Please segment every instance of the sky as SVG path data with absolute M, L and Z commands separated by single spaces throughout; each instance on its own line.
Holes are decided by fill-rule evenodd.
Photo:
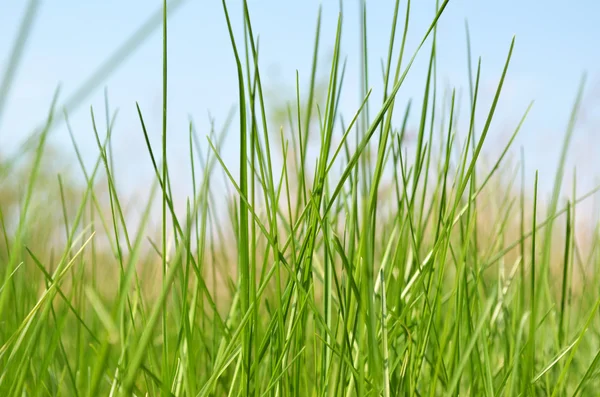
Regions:
M 515 145 L 524 147 L 528 176 L 539 168 L 541 184 L 550 188 L 569 116 L 584 71 L 587 75 L 583 104 L 572 144 L 569 167 L 576 165 L 583 180 L 580 191 L 593 186 L 600 167 L 596 157 L 600 119 L 600 52 L 596 50 L 600 30 L 595 20 L 600 13 L 600 1 L 582 0 L 576 2 L 507 0 L 500 2 L 465 0 L 451 0 L 440 20 L 438 35 L 438 87 L 468 89 L 465 20 L 469 25 L 474 62 L 481 56 L 482 113 L 488 109 L 514 35 L 516 42 L 502 97 L 484 150 L 501 149 L 531 101 L 536 101 Z M 63 104 L 151 15 L 161 9 L 161 1 L 151 0 L 58 0 L 41 2 L 0 123 L 0 152 L 14 152 L 31 131 L 44 120 L 56 88 L 60 84 L 59 104 Z M 201 138 L 207 135 L 212 117 L 218 130 L 237 101 L 237 74 L 221 0 L 187 0 L 172 10 L 168 25 L 168 152 L 175 187 L 185 188 L 189 173 L 188 152 L 188 122 L 192 119 Z M 148 184 L 153 176 L 136 108 L 139 102 L 153 143 L 159 145 L 162 107 L 162 33 L 159 25 L 138 48 L 120 56 L 120 65 L 87 96 L 69 110 L 70 126 L 89 166 L 94 163 L 98 153 L 89 112 L 92 107 L 100 128 L 105 128 L 104 92 L 108 93 L 110 112 L 118 111 L 114 132 L 114 152 L 121 185 L 131 192 Z M 254 31 L 260 39 L 261 74 L 269 94 L 294 99 L 296 71 L 300 75 L 301 90 L 307 91 L 317 14 L 322 6 L 320 76 L 328 74 L 327 57 L 333 47 L 339 8 L 339 1 L 248 0 Z M 343 2 L 342 52 L 348 63 L 341 107 L 348 120 L 360 103 L 359 78 L 359 0 Z M 367 19 L 370 80 L 373 84 L 373 98 L 381 98 L 380 60 L 387 55 L 394 0 L 367 1 Z M 1 1 L 0 6 L 0 72 L 5 68 L 27 1 Z M 412 0 L 406 57 L 411 56 L 435 14 L 435 1 Z M 398 95 L 401 103 L 411 98 L 418 104 L 424 88 L 429 48 L 427 44 L 419 54 Z M 75 162 L 74 152 L 63 122 L 52 131 L 51 140 L 63 153 L 56 161 Z M 234 129 L 223 151 L 225 162 L 235 170 L 238 150 Z M 241 1 L 228 1 L 238 43 L 242 41 Z M 371 115 L 377 111 L 377 101 L 371 103 Z M 478 120 L 479 133 L 484 124 Z

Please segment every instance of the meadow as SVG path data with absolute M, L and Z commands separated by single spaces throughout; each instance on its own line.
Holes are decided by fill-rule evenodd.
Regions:
M 232 62 L 236 63 L 239 98 L 230 119 L 217 121 L 210 132 L 199 132 L 190 123 L 188 157 L 191 191 L 183 210 L 174 204 L 178 199 L 166 157 L 169 135 L 167 124 L 169 6 L 165 0 L 161 17 L 150 21 L 118 51 L 132 50 L 152 26 L 163 29 L 163 88 L 161 145 L 151 145 L 144 111 L 138 105 L 139 132 L 147 144 L 147 166 L 156 178 L 146 197 L 125 197 L 114 182 L 122 171 L 112 163 L 111 138 L 114 115 L 90 108 L 91 131 L 98 153 L 94 167 L 87 167 L 69 125 L 69 113 L 52 102 L 46 122 L 28 138 L 14 157 L 0 152 L 0 396 L 21 396 L 591 396 L 598 395 L 600 363 L 600 263 L 597 220 L 578 218 L 577 206 L 595 196 L 600 187 L 578 196 L 576 185 L 565 187 L 566 160 L 586 84 L 584 78 L 573 101 L 550 197 L 540 198 L 538 174 L 526 176 L 522 153 L 513 144 L 532 107 L 526 108 L 499 150 L 487 152 L 488 134 L 501 114 L 496 113 L 518 38 L 507 38 L 504 63 L 489 107 L 480 104 L 481 61 L 469 49 L 466 61 L 469 83 L 460 113 L 458 88 L 444 90 L 437 82 L 437 25 L 450 1 L 439 1 L 428 30 L 410 33 L 422 40 L 413 53 L 404 46 L 410 26 L 410 2 L 396 0 L 390 7 L 389 53 L 369 54 L 367 24 L 361 24 L 363 72 L 359 88 L 365 101 L 350 115 L 340 115 L 339 104 L 343 86 L 352 84 L 339 46 L 345 22 L 341 13 L 335 37 L 322 36 L 320 13 L 316 19 L 310 84 L 302 87 L 297 79 L 291 101 L 273 104 L 266 95 L 259 65 L 259 46 L 248 3 L 243 2 L 244 36 L 235 36 L 226 1 L 222 11 L 231 36 Z M 79 159 L 72 169 L 87 181 L 82 187 L 46 163 L 61 154 L 47 140 L 59 118 L 72 136 L 67 146 Z M 418 56 L 428 59 L 422 101 L 399 106 L 398 94 Z M 4 109 L 31 23 L 26 13 L 0 85 L 0 117 Z M 367 57 L 382 55 L 383 97 L 373 98 L 366 72 Z M 239 168 L 231 169 L 223 158 L 224 137 L 231 136 L 239 143 Z M 316 55 L 325 42 L 333 47 L 332 57 L 325 61 Z M 319 84 L 317 68 L 327 61 L 326 84 Z M 101 88 L 102 73 L 79 92 Z M 107 61 L 104 75 L 117 66 L 117 57 Z M 406 124 L 410 114 L 419 121 L 413 132 Z M 133 201 L 138 216 L 132 221 L 127 210 Z M 470 48 L 468 27 L 464 45 Z M 475 120 L 484 111 L 484 124 Z M 591 223 L 591 233 L 580 232 Z M 457 120 L 466 111 L 466 123 Z

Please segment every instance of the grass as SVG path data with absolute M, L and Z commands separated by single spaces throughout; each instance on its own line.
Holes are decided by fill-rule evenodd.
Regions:
M 509 161 L 513 143 L 532 106 L 524 110 L 523 117 L 491 166 L 482 157 L 516 44 L 508 42 L 506 60 L 483 126 L 476 125 L 475 115 L 480 109 L 481 61 L 472 62 L 468 27 L 469 121 L 465 139 L 461 143 L 457 90 L 440 94 L 437 85 L 437 24 L 449 2 L 441 2 L 415 53 L 405 53 L 411 3 L 395 1 L 387 57 L 382 63 L 384 94 L 377 103 L 369 84 L 367 6 L 361 7 L 361 90 L 364 100 L 348 122 L 338 110 L 343 86 L 348 84 L 341 46 L 345 16 L 340 12 L 335 38 L 321 38 L 321 13 L 318 14 L 308 94 L 304 94 L 297 74 L 295 98 L 285 109 L 271 109 L 264 93 L 259 64 L 259 45 L 251 24 L 251 8 L 243 2 L 244 35 L 236 38 L 225 0 L 222 4 L 237 70 L 239 96 L 236 126 L 226 119 L 222 131 L 211 130 L 206 151 L 192 123 L 188 134 L 192 192 L 183 214 L 176 211 L 169 173 L 167 115 L 167 16 L 182 2 L 164 3 L 160 19 L 155 15 L 61 107 L 56 96 L 45 123 L 20 151 L 31 159 L 23 169 L 11 157 L 2 160 L 0 206 L 0 394 L 10 396 L 162 395 L 167 396 L 315 396 L 594 395 L 599 383 L 600 342 L 597 231 L 586 246 L 578 239 L 575 207 L 599 189 L 561 203 L 566 158 L 584 88 L 584 79 L 575 100 L 548 205 L 538 196 L 538 171 L 532 188 L 527 185 L 523 158 L 516 166 Z M 136 200 L 141 217 L 135 225 L 127 220 L 126 198 L 117 190 L 110 142 L 115 119 L 106 104 L 106 131 L 99 129 L 95 109 L 89 109 L 99 154 L 93 169 L 86 169 L 67 117 L 119 63 L 124 49 L 134 50 L 153 28 L 163 28 L 163 110 L 161 147 L 151 146 L 141 106 L 137 111 L 155 181 L 146 200 Z M 59 120 L 66 122 L 86 185 L 80 190 L 59 175 L 57 185 L 50 184 L 43 158 L 48 155 L 47 138 Z M 397 110 L 397 97 L 418 54 L 429 58 L 422 102 Z M 38 3 L 31 1 L 0 88 L 0 116 L 7 99 Z M 334 44 L 327 83 L 321 98 L 317 78 L 319 46 L 330 39 Z M 221 157 L 224 136 L 231 130 L 240 143 L 238 176 Z M 407 119 L 415 110 L 419 121 L 415 142 L 407 142 Z M 221 174 L 230 198 L 226 208 L 215 185 Z M 162 210 L 157 231 L 149 226 L 157 199 Z M 285 125 L 274 127 L 271 114 L 286 115 Z M 308 157 L 310 141 L 318 143 L 314 161 Z M 24 192 L 14 188 L 24 182 Z

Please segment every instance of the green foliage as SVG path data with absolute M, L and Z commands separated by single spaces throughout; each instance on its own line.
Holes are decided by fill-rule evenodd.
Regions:
M 113 168 L 108 148 L 113 124 L 104 131 L 98 129 L 93 108 L 90 114 L 99 154 L 93 169 L 86 169 L 73 139 L 85 185 L 80 189 L 68 176 L 43 164 L 51 153 L 46 140 L 61 115 L 54 100 L 46 122 L 22 150 L 23 162 L 5 158 L 0 163 L 0 395 L 13 396 L 173 395 L 178 396 L 316 396 L 593 395 L 599 384 L 600 341 L 597 236 L 583 248 L 576 235 L 575 207 L 599 189 L 560 205 L 565 158 L 562 154 L 548 211 L 538 199 L 537 172 L 532 197 L 527 197 L 523 163 L 520 192 L 507 157 L 531 105 L 491 167 L 484 167 L 482 158 L 515 46 L 513 38 L 483 128 L 475 128 L 482 62 L 473 73 L 469 47 L 469 126 L 464 143 L 458 141 L 458 102 L 455 90 L 440 95 L 437 88 L 436 26 L 449 1 L 441 2 L 414 54 L 405 54 L 411 7 L 396 1 L 383 77 L 384 95 L 378 105 L 369 88 L 367 7 L 362 8 L 361 84 L 364 100 L 348 123 L 338 112 L 345 70 L 340 46 L 344 24 L 340 14 L 335 37 L 323 39 L 318 15 L 311 75 L 305 94 L 298 75 L 294 99 L 282 107 L 272 107 L 264 94 L 249 6 L 244 0 L 244 37 L 235 37 L 225 0 L 223 4 L 237 68 L 239 113 L 233 132 L 240 142 L 240 173 L 236 179 L 219 154 L 229 123 L 208 137 L 210 149 L 204 153 L 192 125 L 188 138 L 193 191 L 183 214 L 176 211 L 167 157 L 167 15 L 181 2 L 163 2 L 162 19 L 154 17 L 121 48 L 135 48 L 155 25 L 163 27 L 163 129 L 160 149 L 151 146 L 141 107 L 136 108 L 156 180 L 146 201 L 138 201 L 142 215 L 134 227 L 127 217 L 124 198 L 113 183 L 120 170 Z M 421 104 L 398 110 L 396 100 L 418 53 L 430 56 Z M 4 104 L 31 20 L 27 15 L 0 93 Z M 318 49 L 324 39 L 335 43 L 325 84 L 318 84 Z M 113 57 L 73 97 L 81 101 L 117 64 Z M 216 175 L 224 175 L 233 202 L 226 212 L 214 187 Z M 415 141 L 406 143 L 408 116 L 417 109 L 419 122 Z M 160 228 L 156 234 L 148 228 L 155 201 L 161 202 Z M 566 153 L 584 88 L 581 84 L 565 139 Z M 314 142 L 315 158 L 309 161 L 309 141 Z M 393 126 L 398 111 L 403 121 L 399 128 Z

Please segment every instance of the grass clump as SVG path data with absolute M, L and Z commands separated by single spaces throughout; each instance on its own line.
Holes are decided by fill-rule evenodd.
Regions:
M 58 119 L 66 121 L 76 102 L 68 102 L 64 114 L 54 101 L 46 122 L 25 147 L 31 158 L 15 183 L 12 170 L 21 169 L 10 157 L 1 163 L 0 227 L 0 394 L 10 396 L 158 395 L 191 396 L 300 396 L 593 395 L 598 385 L 600 293 L 594 288 L 598 267 L 596 236 L 583 248 L 576 235 L 575 206 L 595 192 L 560 203 L 565 160 L 583 90 L 583 82 L 576 99 L 548 206 L 538 196 L 538 172 L 530 197 L 522 162 L 511 169 L 509 152 L 531 106 L 490 167 L 482 158 L 516 43 L 509 43 L 505 63 L 483 125 L 476 125 L 475 115 L 480 109 L 481 63 L 468 58 L 469 87 L 468 124 L 464 141 L 459 141 L 459 101 L 455 89 L 440 96 L 437 86 L 436 27 L 449 1 L 440 3 L 414 54 L 406 51 L 411 2 L 394 5 L 388 53 L 383 62 L 383 96 L 377 105 L 369 85 L 366 5 L 361 10 L 361 88 L 364 99 L 348 123 L 338 110 L 346 71 L 341 49 L 343 12 L 339 16 L 324 97 L 318 95 L 317 75 L 321 20 L 318 16 L 310 83 L 305 98 L 297 75 L 295 101 L 282 111 L 288 124 L 274 128 L 259 69 L 259 50 L 248 4 L 243 2 L 244 35 L 236 38 L 225 0 L 222 7 L 229 30 L 239 86 L 237 124 L 227 121 L 221 133 L 210 132 L 206 152 L 192 124 L 188 135 L 192 193 L 183 212 L 177 210 L 166 157 L 169 133 L 167 126 L 167 17 L 176 4 L 163 3 L 162 20 L 153 18 L 123 48 L 135 48 L 152 26 L 163 26 L 163 113 L 161 147 L 152 147 L 141 107 L 136 107 L 155 181 L 135 225 L 128 221 L 124 198 L 117 190 L 110 146 L 114 118 L 107 113 L 105 132 L 99 128 L 93 108 L 90 113 L 99 155 L 92 170 L 85 167 L 74 138 L 72 142 L 87 186 L 79 190 L 59 176 L 58 189 L 43 176 L 48 135 Z M 429 57 L 422 101 L 398 110 L 398 95 L 418 54 Z M 26 17 L 2 85 L 0 105 L 5 103 L 31 21 L 32 7 Z M 239 141 L 239 171 L 230 169 L 221 156 L 224 135 L 231 129 Z M 78 101 L 116 66 L 113 58 L 78 92 Z M 223 207 L 214 179 L 223 174 L 230 201 Z M 418 123 L 413 143 L 407 141 L 407 120 L 416 110 Z M 153 232 L 149 225 L 155 204 L 160 204 L 159 230 Z M 316 141 L 317 152 L 309 153 L 309 140 Z M 60 216 L 41 218 L 40 210 Z M 25 189 L 11 188 L 24 181 Z

